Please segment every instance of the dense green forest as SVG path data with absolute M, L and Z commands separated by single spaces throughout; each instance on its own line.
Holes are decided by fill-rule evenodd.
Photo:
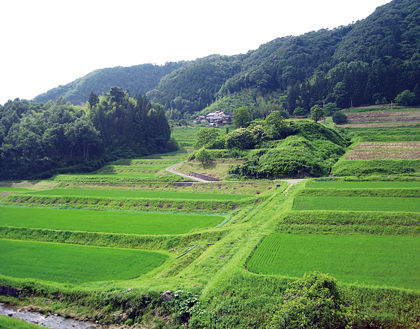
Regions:
M 150 100 L 164 105 L 166 110 L 175 109 L 182 113 L 193 113 L 205 109 L 209 112 L 218 109 L 229 111 L 241 106 L 254 104 L 256 108 L 283 109 L 292 114 L 296 111 L 301 114 L 309 111 L 312 106 L 333 103 L 339 108 L 393 102 L 398 94 L 406 90 L 416 95 L 409 105 L 420 104 L 420 32 L 418 24 L 420 17 L 420 3 L 415 0 L 396 0 L 380 7 L 369 17 L 350 25 L 310 32 L 302 35 L 278 38 L 247 53 L 234 56 L 224 56 L 214 55 L 188 62 L 170 63 L 161 67 L 148 65 L 98 70 L 65 86 L 61 86 L 35 98 L 36 101 L 56 100 L 60 95 L 74 104 L 81 104 L 92 90 L 98 94 L 108 90 L 113 85 L 117 85 L 134 93 L 147 94 Z M 227 97 L 230 101 L 222 102 Z
M 185 62 L 169 62 L 162 66 L 150 64 L 146 64 L 127 67 L 119 67 L 99 69 L 92 72 L 87 75 L 76 80 L 68 84 L 54 88 L 43 94 L 36 96 L 33 101 L 38 103 L 41 102 L 45 103 L 51 100 L 56 101 L 60 96 L 73 104 L 78 105 L 85 104 L 91 91 L 98 95 L 102 95 L 108 92 L 112 86 L 118 86 L 125 90 L 129 90 L 133 94 L 139 94 L 143 95 L 148 91 L 156 87 L 159 83 L 160 79 L 176 69 L 182 66 Z
M 153 104 L 144 96 L 130 97 L 129 93 L 117 87 L 112 87 L 106 95 L 99 97 L 95 94 L 91 94 L 85 108 L 68 104 L 63 98 L 45 103 L 31 103 L 27 101 L 18 99 L 11 101 L 0 107 L 0 179 L 15 179 L 47 177 L 55 173 L 73 171 L 90 171 L 98 168 L 108 161 L 120 157 L 129 157 L 166 151 L 168 142 L 170 138 L 170 128 L 162 107 L 158 104 Z

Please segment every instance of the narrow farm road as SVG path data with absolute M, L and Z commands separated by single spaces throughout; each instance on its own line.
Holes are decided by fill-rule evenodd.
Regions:
M 280 181 L 285 181 L 289 183 L 290 184 L 295 184 L 300 182 L 303 181 L 308 180 L 306 179 L 283 179 Z
M 187 160 L 185 160 L 181 162 L 171 166 L 165 169 L 167 171 L 174 174 L 182 176 L 195 181 L 202 182 L 209 182 L 209 181 L 195 177 L 186 175 L 187 174 L 178 173 L 180 172 L 175 171 L 175 167 L 176 168 L 182 164 L 182 163 L 186 161 Z

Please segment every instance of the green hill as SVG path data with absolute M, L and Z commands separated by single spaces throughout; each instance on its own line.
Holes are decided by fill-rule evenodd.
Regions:
M 372 15 L 351 25 L 309 32 L 303 35 L 278 38 L 248 53 L 232 56 L 224 56 L 214 55 L 188 62 L 169 63 L 163 66 L 141 65 L 126 68 L 122 67 L 98 70 L 67 85 L 58 87 L 38 96 L 33 100 L 44 103 L 50 99 L 54 100 L 61 96 L 75 104 L 86 102 L 90 91 L 100 94 L 107 91 L 111 86 L 116 85 L 133 93 L 147 94 L 150 100 L 164 105 L 167 109 L 174 108 L 183 113 L 193 113 L 208 107 L 217 100 L 239 93 L 245 95 L 244 91 L 251 92 L 254 98 L 263 96 L 278 107 L 282 107 L 292 113 L 298 106 L 307 111 L 316 104 L 336 103 L 339 108 L 393 101 L 398 94 L 406 90 L 413 92 L 416 96 L 414 103 L 420 103 L 420 87 L 417 83 L 420 79 L 420 31 L 418 25 L 420 17 L 420 3 L 415 0 L 396 0 L 377 8 Z

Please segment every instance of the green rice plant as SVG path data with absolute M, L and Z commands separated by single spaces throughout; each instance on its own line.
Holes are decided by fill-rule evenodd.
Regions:
M 0 192 L 24 192 L 29 191 L 27 192 L 34 191 L 29 189 L 23 188 L 8 187 L 4 187 L 0 186 Z
M 208 227 L 213 227 L 224 220 L 224 216 L 216 215 L 192 214 L 161 213 L 139 212 L 105 211 L 40 208 L 6 207 L 1 207 L 0 226 L 19 227 L 73 231 L 103 232 L 114 233 L 139 234 L 180 234 L 189 232 L 194 229 L 198 229 Z
M 418 274 L 420 270 L 420 239 L 416 237 L 374 236 L 356 236 L 289 234 L 277 233 L 266 237 L 247 263 L 248 270 L 258 273 L 275 274 L 291 277 L 300 277 L 311 271 L 317 271 L 330 274 L 342 282 L 403 288 L 420 290 L 420 278 Z
M 344 211 L 379 211 L 402 212 L 420 212 L 420 201 L 416 198 L 383 197 L 339 197 L 323 196 L 319 197 L 305 196 L 298 196 L 294 199 L 293 210 L 321 210 Z
M 115 280 L 126 280 L 135 278 L 161 265 L 169 257 L 161 253 L 137 250 L 70 245 L 51 243 L 6 240 L 0 239 L 0 271 L 0 275 L 18 278 L 26 278 L 65 283 L 79 284 L 87 282 Z

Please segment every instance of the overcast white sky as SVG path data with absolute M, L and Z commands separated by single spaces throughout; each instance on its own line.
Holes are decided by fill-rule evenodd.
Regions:
M 347 25 L 367 17 L 379 6 L 390 2 L 390 0 L 225 0 L 200 1 L 196 0 L 70 0 L 0 0 L 0 29 L 1 33 L 0 58 L 0 104 L 4 104 L 9 99 L 30 99 L 59 85 L 64 85 L 99 68 L 119 66 L 129 66 L 147 63 L 163 64 L 168 61 L 191 60 L 213 54 L 231 55 L 248 52 L 278 37 L 303 34 L 310 31 Z

